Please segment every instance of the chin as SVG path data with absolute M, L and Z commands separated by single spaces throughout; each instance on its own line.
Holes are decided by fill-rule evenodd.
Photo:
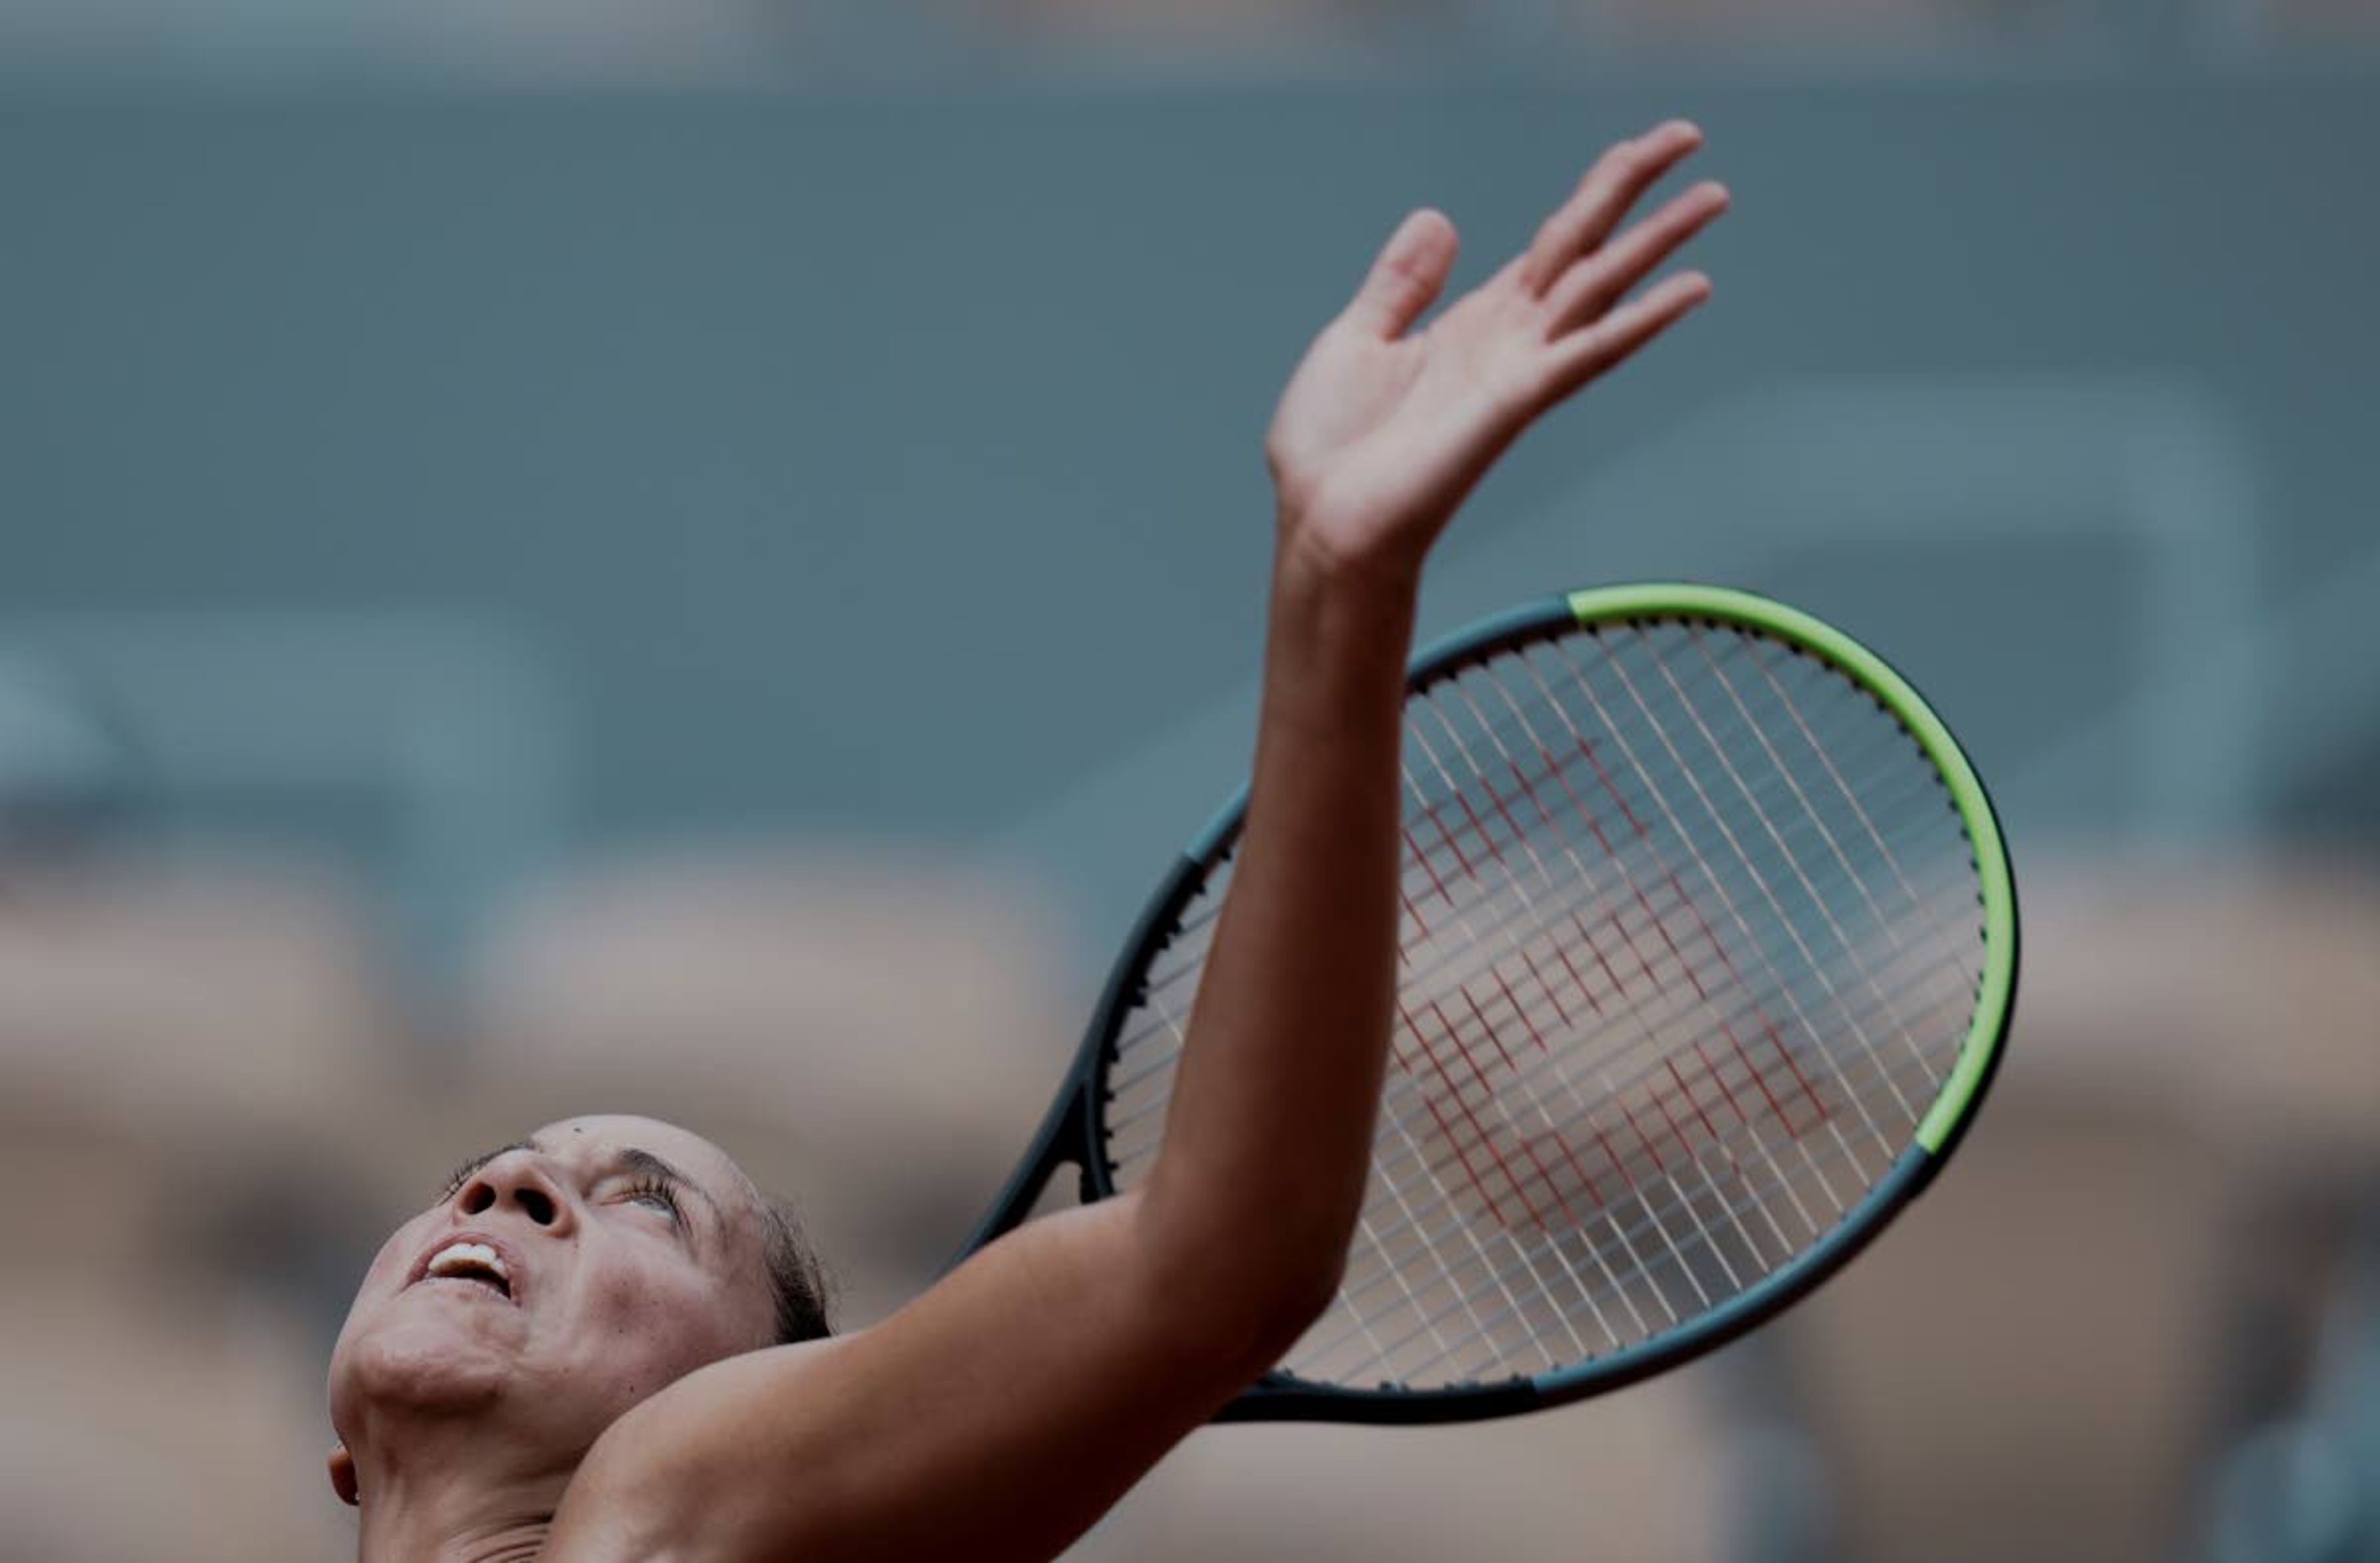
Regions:
M 362 1318 L 351 1317 L 334 1352 L 329 1384 L 334 1416 L 345 1406 L 370 1406 L 394 1411 L 467 1413 L 486 1409 L 502 1400 L 520 1377 L 517 1346 L 431 1309 L 407 1307 L 401 1296 Z

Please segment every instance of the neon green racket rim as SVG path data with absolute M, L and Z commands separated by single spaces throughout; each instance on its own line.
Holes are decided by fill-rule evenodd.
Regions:
M 1578 590 L 1565 600 L 1581 627 L 1633 618 L 1706 618 L 1758 629 L 1811 653 L 1832 664 L 1877 698 L 1912 735 L 1940 775 L 1968 837 L 1984 913 L 1985 961 L 1970 1026 L 1951 1072 L 1916 1129 L 1915 1141 L 1930 1154 L 1938 1154 L 1973 1107 L 2002 1040 L 2012 997 L 2016 958 L 2016 928 L 2013 881 L 2003 838 L 1982 782 L 1947 726 L 1911 685 L 1885 660 L 1838 629 L 1806 613 L 1747 591 L 1694 583 L 1641 583 Z

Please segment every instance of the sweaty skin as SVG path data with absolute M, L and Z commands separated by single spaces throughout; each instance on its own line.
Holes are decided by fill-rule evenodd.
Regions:
M 551 1126 L 490 1161 L 394 1238 L 365 1283 L 333 1363 L 334 1482 L 359 1500 L 365 1560 L 540 1557 L 552 1563 L 654 1563 L 654 1559 L 1044 1559 L 1062 1550 L 1170 1448 L 1287 1350 L 1334 1294 L 1364 1187 L 1393 1000 L 1402 675 L 1427 551 L 1482 474 L 1530 423 L 1708 297 L 1709 281 L 1691 271 L 1638 285 L 1728 203 L 1718 184 L 1697 184 L 1623 228 L 1648 188 L 1702 139 L 1675 121 L 1607 151 L 1519 255 L 1421 326 L 1454 264 L 1457 234 L 1442 213 L 1418 210 L 1396 229 L 1351 302 L 1314 342 L 1283 394 L 1266 444 L 1279 503 L 1259 731 L 1243 849 L 1203 979 L 1157 1166 L 1137 1191 L 1031 1223 L 990 1246 L 880 1326 L 829 1340 L 770 1348 L 759 1196 L 722 1154 L 686 1132 L 639 1119 L 586 1119 Z M 514 1295 L 467 1278 L 408 1283 L 430 1253 L 458 1235 L 503 1243 Z M 630 1171 L 661 1157 L 696 1183 L 671 1212 Z

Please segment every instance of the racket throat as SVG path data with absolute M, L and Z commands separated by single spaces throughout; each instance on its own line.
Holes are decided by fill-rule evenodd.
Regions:
M 1077 1198 L 1086 1205 L 1099 1197 L 1087 1160 L 1089 1117 L 1084 1090 L 1067 1090 L 1052 1106 L 1029 1147 L 1011 1175 L 995 1202 L 963 1245 L 942 1269 L 945 1275 L 973 1254 L 1023 1224 L 1029 1218 L 1060 1167 L 1071 1165 L 1077 1170 Z

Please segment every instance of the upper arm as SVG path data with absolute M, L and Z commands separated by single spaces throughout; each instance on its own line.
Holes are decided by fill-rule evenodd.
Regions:
M 982 1251 L 899 1314 L 858 1335 L 733 1358 L 699 1370 L 632 1411 L 599 1441 L 566 1496 L 546 1556 L 557 1563 L 628 1558 L 1050 1557 L 1080 1533 L 1164 1452 L 1266 1365 L 1272 1342 L 1200 1310 L 1193 1278 L 1157 1260 L 1140 1223 L 1141 1201 L 1130 1194 L 1033 1222 Z

